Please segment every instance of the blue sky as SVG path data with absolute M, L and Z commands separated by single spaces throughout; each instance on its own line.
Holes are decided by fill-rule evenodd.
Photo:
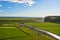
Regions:
M 17 1 L 10 0 L 12 1 L 7 0 L 9 1 L 5 0 L 0 0 L 0 16 L 4 16 L 2 17 L 6 16 L 10 16 L 13 17 L 11 16 L 18 17 L 43 17 L 51 15 L 56 15 L 60 16 L 60 0 L 32 0 L 24 1 L 26 0 L 20 1 L 15 0 Z

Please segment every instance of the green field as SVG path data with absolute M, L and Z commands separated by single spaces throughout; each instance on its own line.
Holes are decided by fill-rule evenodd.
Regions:
M 28 35 L 17 28 L 0 28 L 0 40 L 52 40 L 54 38 L 50 38 L 47 36 L 42 34 L 36 35 L 38 34 L 34 34 L 29 30 L 25 29 L 24 31 L 28 33 L 31 35 L 29 35 Z M 30 34 L 30 33 L 31 33 L 32 34 Z
M 50 32 L 54 33 L 58 35 L 60 35 L 60 24 L 53 23 L 45 22 L 42 23 L 38 22 L 34 22 L 33 20 L 33 22 L 26 18 L 27 19 L 23 18 L 0 18 L 0 40 L 56 40 L 54 38 L 46 36 L 47 35 L 39 34 L 35 34 L 37 33 L 29 29 L 24 27 L 22 28 L 18 28 L 16 27 L 20 25 L 20 22 L 23 22 L 23 23 L 28 25 L 31 26 L 36 27 L 41 29 L 46 30 Z M 31 17 L 30 19 L 32 19 Z M 24 21 L 22 21 L 22 20 L 23 20 Z M 28 36 L 28 34 L 29 34 L 29 35 Z
M 8 38 L 7 39 L 9 38 L 16 37 L 26 36 L 27 35 L 23 32 L 22 32 L 16 28 L 0 28 L 0 39 Z
M 25 24 L 35 27 L 48 31 L 58 35 L 60 35 L 60 24 L 47 22 L 41 23 L 32 22 L 28 22 Z

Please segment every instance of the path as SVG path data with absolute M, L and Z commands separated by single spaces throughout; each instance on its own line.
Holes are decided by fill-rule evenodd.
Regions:
M 25 24 L 21 24 L 24 26 L 25 26 L 30 29 L 39 33 L 40 34 L 41 33 L 54 38 L 57 40 L 60 40 L 60 36 L 57 35 L 47 31 L 36 28 L 32 26 L 29 26 Z

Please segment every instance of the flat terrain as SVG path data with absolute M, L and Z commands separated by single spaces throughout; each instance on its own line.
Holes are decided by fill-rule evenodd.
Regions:
M 12 27 L 9 28 L 5 27 L 7 28 L 2 27 L 4 28 L 0 28 L 0 40 L 52 40 L 54 38 L 50 38 L 47 36 L 42 34 L 36 35 L 38 34 L 34 34 L 29 30 L 25 29 L 21 29 L 28 33 L 31 35 L 28 35 L 17 28 L 10 28 Z
M 40 34 L 36 34 L 36 32 L 32 31 L 29 29 L 24 27 L 22 28 L 17 28 L 18 26 L 21 27 L 20 25 L 20 21 L 21 22 L 30 26 L 36 27 L 41 29 L 46 30 L 55 34 L 60 35 L 60 24 L 53 23 L 45 22 L 42 23 L 41 21 L 41 23 L 39 22 L 32 21 L 30 20 L 34 18 L 29 18 L 31 19 L 27 18 L 0 18 L 0 40 L 56 40 L 54 38 L 46 36 L 47 35 Z
M 31 24 L 31 22 L 27 22 L 26 24 L 31 26 L 39 28 L 47 31 L 51 32 L 60 36 L 60 24 L 47 22 L 41 23 L 32 22 Z
M 22 32 L 16 28 L 0 28 L 0 39 L 3 40 L 1 39 L 6 39 L 15 38 L 23 36 L 28 36 L 23 32 Z

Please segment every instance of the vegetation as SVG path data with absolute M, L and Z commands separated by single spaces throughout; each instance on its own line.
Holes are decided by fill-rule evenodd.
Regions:
M 3 39 L 7 39 L 14 38 L 15 36 L 15 38 L 23 36 L 27 36 L 26 35 L 25 33 L 21 31 L 16 28 L 0 28 L 0 39 L 2 40 Z
M 55 39 L 42 34 L 35 34 L 37 33 L 29 29 L 24 27 L 22 28 L 18 28 L 16 27 L 20 25 L 20 21 L 21 22 L 22 22 L 28 25 L 42 29 L 43 29 L 56 34 L 59 35 L 60 35 L 60 31 L 59 33 L 60 29 L 60 24 L 52 23 L 47 23 L 49 22 L 41 23 L 43 22 L 39 23 L 41 22 L 35 22 L 30 20 L 34 18 L 28 19 L 20 18 L 22 19 L 18 18 L 14 19 L 16 18 L 6 18 L 8 19 L 4 18 L 0 18 L 0 40 L 53 40 Z M 21 27 L 22 26 L 20 26 L 20 27 Z M 30 35 L 27 35 L 28 34 Z
M 56 23 L 60 23 L 60 16 L 48 16 L 46 17 L 45 18 L 45 22 L 51 22 Z
M 0 28 L 0 40 L 52 40 L 53 39 L 54 40 L 53 38 L 50 38 L 48 36 L 40 34 L 38 36 L 37 34 L 34 34 L 30 30 L 24 29 L 25 32 L 29 33 L 30 35 L 28 35 L 17 28 Z M 30 33 L 31 33 L 31 34 Z
M 25 24 L 35 27 L 48 31 L 58 35 L 60 35 L 60 24 L 47 22 L 41 23 L 32 22 L 28 22 Z

